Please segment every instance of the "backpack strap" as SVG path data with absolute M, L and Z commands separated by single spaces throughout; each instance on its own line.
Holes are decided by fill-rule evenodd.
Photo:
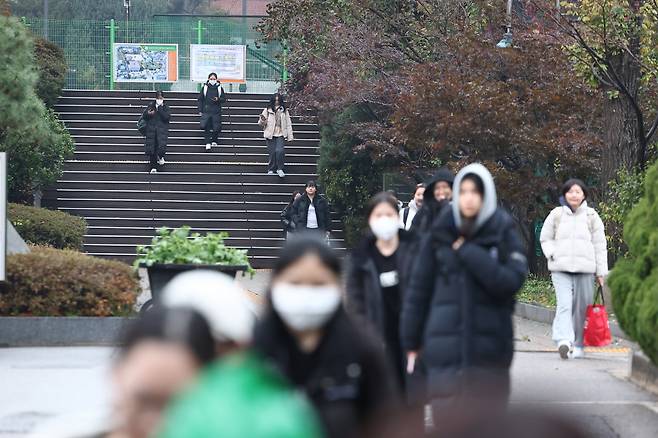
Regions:
M 407 207 L 404 209 L 403 218 L 403 224 L 406 229 L 407 222 L 409 215 L 410 209 L 411 208 Z

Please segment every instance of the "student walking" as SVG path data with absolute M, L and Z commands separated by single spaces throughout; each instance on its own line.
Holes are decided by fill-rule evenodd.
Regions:
M 403 391 L 406 386 L 405 358 L 400 341 L 400 316 L 402 309 L 402 300 L 414 261 L 413 255 L 409 251 L 413 240 L 411 234 L 399 228 L 399 219 L 397 201 L 391 194 L 382 192 L 376 195 L 371 199 L 366 212 L 369 225 L 369 230 L 361 243 L 352 253 L 347 266 L 346 297 L 346 304 L 348 311 L 365 318 L 370 322 L 384 342 L 388 358 L 396 374 L 399 389 Z
M 293 208 L 294 202 L 302 196 L 302 191 L 296 190 L 292 192 L 292 197 L 290 201 L 281 213 L 281 222 L 283 227 L 284 235 L 285 239 L 289 238 L 290 234 L 296 232 L 296 225 L 293 219 Z
M 282 252 L 273 269 L 268 297 L 267 310 L 255 332 L 254 347 L 263 355 L 295 386 L 304 392 L 315 408 L 328 438 L 349 438 L 362 436 L 365 427 L 390 407 L 395 399 L 394 385 L 382 351 L 374 338 L 368 335 L 366 331 L 344 311 L 341 305 L 342 290 L 341 261 L 319 236 L 308 235 L 291 239 Z
M 556 313 L 553 323 L 552 337 L 557 344 L 561 359 L 584 357 L 583 336 L 587 306 L 593 302 L 595 276 L 599 285 L 603 287 L 608 270 L 606 240 L 603 223 L 597 212 L 587 205 L 588 189 L 584 182 L 578 179 L 570 179 L 562 187 L 560 201 L 561 205 L 552 210 L 544 222 L 540 237 L 543 252 L 547 259 L 557 299 Z
M 169 129 L 169 123 L 171 115 L 170 109 L 164 100 L 164 96 L 162 91 L 157 91 L 154 101 L 148 105 L 142 114 L 142 118 L 145 122 L 145 153 L 149 159 L 150 173 L 156 173 L 158 170 L 158 166 L 162 166 L 166 163 L 164 158 L 166 153 Z
M 325 198 L 318 193 L 318 190 L 316 182 L 312 180 L 307 182 L 304 194 L 294 202 L 292 209 L 293 210 L 292 217 L 298 231 L 305 230 L 322 232 L 328 239 L 331 229 L 330 207 Z
M 264 129 L 264 137 L 266 141 L 269 156 L 268 169 L 268 175 L 278 174 L 281 178 L 285 177 L 284 167 L 285 167 L 285 141 L 289 142 L 294 140 L 293 129 L 291 118 L 282 96 L 278 92 L 270 98 L 269 106 L 264 109 L 259 117 L 259 126 Z
M 217 79 L 217 73 L 210 73 L 207 81 L 200 92 L 198 98 L 198 109 L 200 116 L 200 128 L 204 130 L 205 146 L 206 151 L 218 145 L 219 137 L 221 133 L 221 123 L 222 105 L 227 99 L 223 88 Z
M 424 182 L 416 185 L 412 198 L 409 202 L 407 207 L 400 210 L 400 227 L 406 230 L 410 230 L 414 218 L 418 212 L 422 207 L 424 198 L 425 186 Z
M 431 230 L 433 222 L 437 218 L 444 207 L 450 204 L 452 197 L 452 188 L 454 175 L 448 168 L 444 167 L 439 169 L 435 175 L 427 182 L 426 187 L 423 193 L 423 199 L 421 208 L 414 217 L 412 223 L 410 230 L 420 237 Z
M 408 357 L 408 371 L 412 371 L 420 350 L 428 370 L 429 392 L 435 417 L 456 406 L 480 403 L 503 407 L 508 401 L 510 387 L 509 369 L 513 354 L 513 332 L 512 317 L 515 295 L 524 283 L 527 272 L 525 249 L 513 220 L 507 212 L 497 206 L 497 198 L 493 178 L 487 169 L 479 164 L 471 164 L 460 171 L 454 182 L 455 191 L 451 208 L 444 209 L 433 225 L 430 238 L 424 241 L 411 278 L 409 292 L 405 295 L 401 323 L 402 343 Z

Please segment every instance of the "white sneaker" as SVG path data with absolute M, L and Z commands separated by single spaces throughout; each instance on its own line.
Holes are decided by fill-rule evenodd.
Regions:
M 561 358 L 565 360 L 569 358 L 569 354 L 571 349 L 570 342 L 568 341 L 560 341 L 558 345 L 558 351 Z
M 159 159 L 158 160 L 158 164 L 162 166 L 163 165 L 165 164 L 165 161 L 163 157 Z
M 215 142 L 212 142 L 212 147 L 216 147 L 219 145 Z
M 571 358 L 574 359 L 584 358 L 585 357 L 585 353 L 583 347 L 574 347 L 574 348 L 570 355 Z
M 205 145 L 205 149 L 207 150 L 211 150 L 211 145 L 212 144 L 208 143 Z
M 267 172 L 267 175 L 274 175 L 274 172 L 270 170 Z
M 156 168 L 152 168 L 150 171 L 151 174 L 153 174 L 157 173 L 157 169 Z
M 280 178 L 286 177 L 285 176 L 285 174 L 283 170 L 278 170 L 277 173 Z

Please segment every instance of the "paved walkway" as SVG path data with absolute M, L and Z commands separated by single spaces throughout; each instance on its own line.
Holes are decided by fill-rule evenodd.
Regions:
M 549 326 L 517 318 L 517 351 L 512 369 L 513 403 L 535 406 L 544 412 L 548 409 L 553 409 L 572 417 L 590 431 L 594 437 L 651 438 L 658 436 L 658 397 L 648 393 L 626 380 L 629 367 L 629 344 L 623 343 L 601 351 L 590 350 L 587 359 L 562 361 L 552 349 Z M 0 349 L 0 437 L 25 437 L 36 428 L 54 420 L 70 424 L 95 416 L 102 414 L 109 409 L 111 394 L 108 375 L 114 349 L 90 347 L 36 348 Z

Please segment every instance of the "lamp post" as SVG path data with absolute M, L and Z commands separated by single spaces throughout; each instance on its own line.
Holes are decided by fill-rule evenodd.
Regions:
M 44 0 L 43 3 L 43 9 L 44 31 L 44 38 L 47 39 L 49 38 L 49 21 L 48 23 L 49 15 L 49 0 Z
M 126 15 L 126 22 L 130 20 L 130 15 L 131 1 L 129 0 L 125 0 L 123 1 Z

